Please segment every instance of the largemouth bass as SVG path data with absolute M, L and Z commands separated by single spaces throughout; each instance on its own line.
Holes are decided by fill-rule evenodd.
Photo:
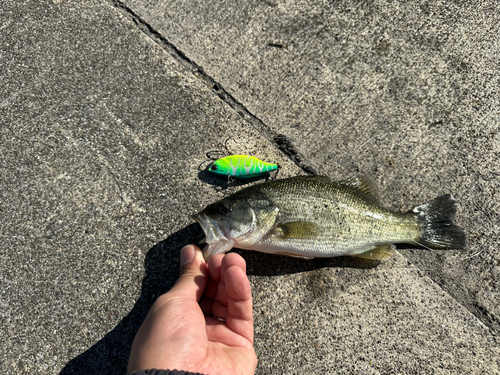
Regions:
M 355 256 L 373 259 L 384 259 L 393 253 L 396 243 L 410 243 L 433 249 L 459 249 L 464 247 L 466 241 L 464 232 L 452 222 L 456 213 L 455 201 L 449 194 L 441 196 L 406 213 L 394 212 L 381 207 L 375 194 L 369 183 L 358 178 L 335 182 L 324 176 L 299 176 L 254 185 L 243 189 L 219 201 L 209 205 L 201 212 L 192 216 L 201 226 L 206 235 L 204 254 L 206 260 L 215 254 L 228 252 L 232 247 L 304 258 L 346 256 Z

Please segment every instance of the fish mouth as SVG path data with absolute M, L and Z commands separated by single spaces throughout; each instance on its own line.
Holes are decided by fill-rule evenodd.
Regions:
M 203 254 L 206 261 L 208 262 L 211 256 L 220 253 L 224 253 L 230 250 L 234 246 L 235 241 L 227 237 L 224 230 L 225 229 L 223 223 L 213 219 L 202 213 L 198 213 L 191 216 L 202 228 L 206 236 L 200 243 L 206 242 L 206 245 L 203 250 Z
M 210 244 L 226 239 L 225 235 L 221 227 L 217 221 L 209 218 L 208 216 L 202 213 L 198 213 L 200 214 L 195 214 L 191 216 L 193 220 L 195 220 L 202 228 L 206 236 L 204 240 L 206 243 Z

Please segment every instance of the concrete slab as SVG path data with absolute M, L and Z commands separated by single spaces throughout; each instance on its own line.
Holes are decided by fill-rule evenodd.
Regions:
M 284 176 L 300 172 L 280 152 L 189 71 L 187 71 L 105 1 L 47 3 L 32 1 L 1 3 L 2 30 L 1 47 L 2 83 L 0 93 L 2 125 L 0 131 L 0 322 L 0 370 L 5 373 L 84 373 L 115 374 L 124 373 L 132 339 L 151 304 L 157 296 L 169 289 L 178 275 L 180 246 L 201 239 L 202 231 L 188 216 L 228 192 L 215 190 L 227 182 L 199 172 L 199 164 L 207 165 L 207 151 L 217 149 L 217 143 L 231 136 L 235 139 L 230 148 L 235 152 L 254 152 L 263 159 L 282 163 Z
M 2 2 L 0 47 L 3 84 L 0 88 L 2 123 L 0 130 L 0 303 L 1 325 L 0 369 L 6 373 L 118 374 L 124 372 L 132 338 L 156 297 L 169 289 L 178 275 L 180 246 L 199 240 L 203 233 L 187 216 L 229 192 L 216 188 L 225 183 L 200 172 L 199 166 L 207 161 L 206 152 L 217 148 L 217 143 L 233 136 L 232 151 L 250 153 L 283 164 L 282 177 L 302 172 L 269 141 L 266 130 L 244 119 L 221 99 L 199 74 L 188 69 L 108 2 L 90 1 Z M 400 255 L 379 264 L 346 258 L 307 261 L 242 251 L 247 261 L 255 302 L 256 347 L 259 359 L 258 374 L 288 372 L 404 373 L 499 372 L 499 348 L 487 327 Z
M 395 257 L 376 266 L 370 263 L 360 264 L 346 259 L 330 261 L 316 260 L 310 265 L 311 270 L 254 279 L 256 330 L 256 348 L 260 360 L 257 374 L 297 374 L 301 373 L 320 374 L 409 374 L 497 373 L 500 369 L 499 348 L 495 345 L 487 327 L 402 256 L 398 253 Z M 266 263 L 278 266 L 281 259 L 275 256 Z M 255 271 L 255 262 L 250 262 Z
M 500 282 L 499 253 L 500 223 L 500 88 L 500 9 L 496 0 L 471 3 L 417 1 L 409 2 L 379 1 L 239 1 L 224 3 L 197 1 L 122 0 L 123 4 L 137 17 L 175 46 L 190 60 L 203 67 L 206 73 L 269 128 L 288 137 L 318 172 L 338 178 L 361 172 L 376 182 L 387 205 L 395 209 L 406 210 L 446 192 L 452 192 L 459 202 L 458 223 L 465 229 L 469 241 L 466 251 L 432 252 L 411 249 L 403 251 L 404 255 L 482 320 L 496 334 L 500 334 Z

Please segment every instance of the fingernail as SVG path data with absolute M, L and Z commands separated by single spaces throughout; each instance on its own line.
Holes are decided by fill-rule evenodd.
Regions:
M 181 265 L 181 267 L 185 266 L 185 265 L 190 263 L 194 260 L 195 256 L 195 250 L 193 246 L 191 245 L 187 245 L 181 249 L 180 259 Z

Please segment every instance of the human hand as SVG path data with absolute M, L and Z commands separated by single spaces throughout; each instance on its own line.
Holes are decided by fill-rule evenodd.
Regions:
M 253 346 L 253 323 L 251 290 L 244 259 L 236 253 L 214 255 L 207 265 L 199 248 L 193 245 L 188 245 L 181 250 L 181 276 L 171 290 L 157 299 L 139 330 L 134 340 L 128 365 L 128 373 L 142 369 L 176 369 L 213 375 L 222 374 L 254 374 L 258 362 Z

